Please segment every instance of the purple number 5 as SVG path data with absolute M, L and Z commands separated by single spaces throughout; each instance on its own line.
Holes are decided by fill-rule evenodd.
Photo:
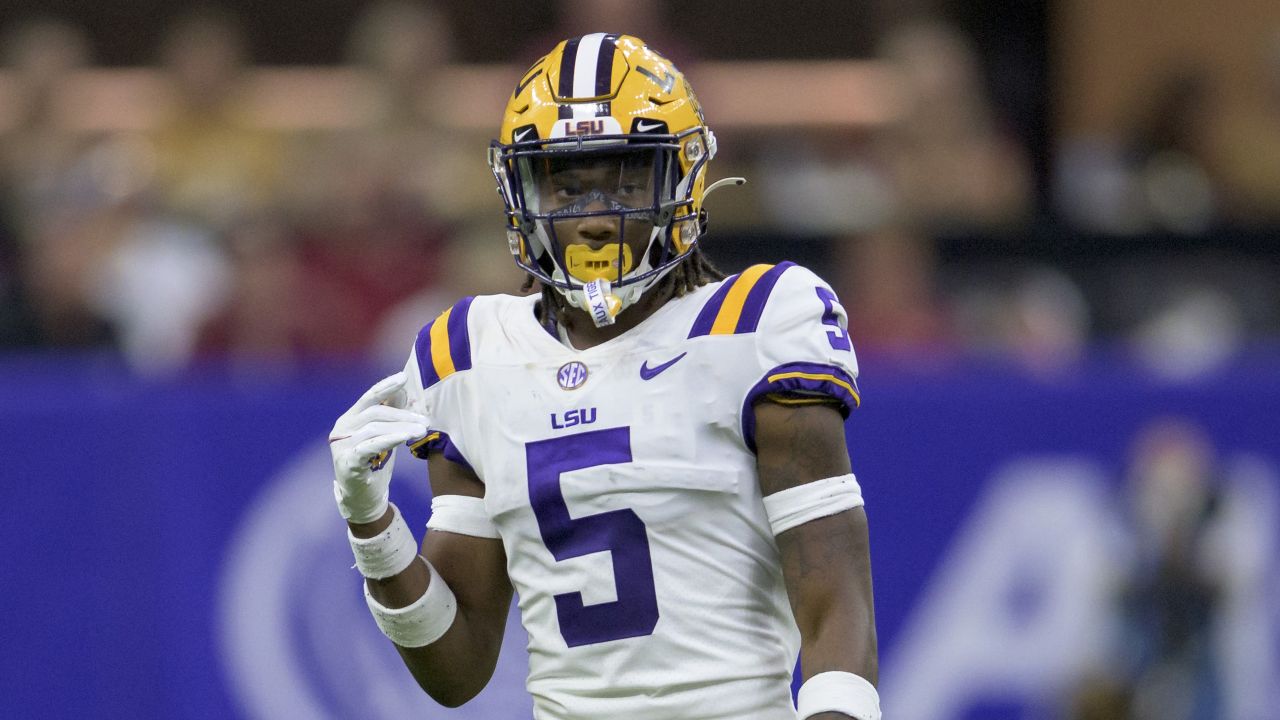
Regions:
M 568 646 L 573 647 L 652 634 L 659 617 L 648 538 L 644 522 L 630 509 L 615 510 L 576 518 L 571 518 L 560 485 L 561 475 L 566 472 L 608 464 L 628 463 L 632 460 L 628 427 L 599 430 L 527 443 L 526 452 L 530 500 L 544 542 L 556 560 L 561 561 L 603 551 L 612 553 L 617 601 L 585 606 L 580 591 L 556 595 L 555 599 L 561 632 Z
M 834 292 L 824 287 L 815 288 L 817 296 L 824 302 L 825 311 L 822 317 L 822 324 L 833 326 L 836 330 L 827 332 L 828 339 L 833 349 L 851 351 L 852 347 L 847 331 L 840 323 L 838 315 L 835 309 L 840 304 Z

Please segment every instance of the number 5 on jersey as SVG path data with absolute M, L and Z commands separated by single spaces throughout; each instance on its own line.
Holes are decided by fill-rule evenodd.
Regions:
M 632 462 L 629 427 L 599 430 L 527 443 L 526 454 L 530 500 L 544 544 L 558 562 L 598 552 L 609 552 L 612 557 L 617 601 L 586 606 L 580 591 L 556 595 L 555 600 L 561 633 L 569 648 L 652 634 L 659 618 L 648 537 L 644 523 L 633 510 L 616 510 L 575 518 L 570 516 L 561 487 L 562 473 L 604 465 Z
M 817 295 L 824 303 L 825 311 L 822 317 L 822 324 L 835 327 L 835 330 L 826 332 L 831 347 L 837 350 L 852 351 L 852 345 L 847 330 L 841 325 L 837 308 L 843 311 L 834 292 L 824 287 L 818 287 L 814 289 Z

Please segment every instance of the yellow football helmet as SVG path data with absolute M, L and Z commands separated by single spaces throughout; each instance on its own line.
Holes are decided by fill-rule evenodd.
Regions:
M 518 265 L 568 298 L 570 303 L 591 313 L 598 326 L 607 324 L 689 254 L 704 231 L 703 203 L 706 166 L 717 148 L 692 88 L 673 64 L 633 36 L 596 33 L 563 41 L 531 67 L 518 82 L 507 105 L 498 139 L 490 143 L 490 164 L 506 207 L 509 245 Z M 609 215 L 618 225 L 616 243 L 595 250 L 579 245 L 570 249 L 556 237 L 557 220 Z M 627 223 L 644 219 L 653 226 L 643 251 L 633 253 L 625 237 Z M 566 168 L 592 168 L 588 182 L 551 181 Z

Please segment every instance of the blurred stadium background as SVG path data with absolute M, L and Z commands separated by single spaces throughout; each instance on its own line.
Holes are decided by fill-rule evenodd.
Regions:
M 462 294 L 518 291 L 484 154 L 509 89 L 529 63 L 563 36 L 604 29 L 638 34 L 671 57 L 689 77 L 721 142 L 714 175 L 746 175 L 749 185 L 714 196 L 707 249 L 726 271 L 788 258 L 811 265 L 841 292 L 862 362 L 863 407 L 849 422 L 850 453 L 870 501 L 885 711 L 896 720 L 1280 719 L 1280 104 L 1280 5 L 1273 1 L 923 0 L 628 2 L 605 0 L 440 3 L 277 0 L 191 3 L 5 0 L 0 12 L 0 454 L 6 461 L 3 584 L 0 717 L 37 718 L 529 718 L 517 624 L 493 685 L 471 706 L 446 712 L 419 695 L 366 615 L 329 494 L 325 432 L 363 387 L 402 364 L 415 329 Z M 402 460 L 397 485 L 413 520 L 426 521 L 424 467 Z

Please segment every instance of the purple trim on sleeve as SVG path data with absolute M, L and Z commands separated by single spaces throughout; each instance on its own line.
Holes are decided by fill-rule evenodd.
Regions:
M 724 280 L 721 285 L 702 309 L 696 319 L 688 338 L 708 335 L 713 327 L 716 317 L 726 297 L 734 283 L 739 279 L 739 275 L 734 275 Z
M 437 436 L 426 442 L 420 440 L 407 443 L 415 457 L 425 459 L 432 452 L 442 452 L 445 459 L 467 468 L 474 473 L 474 469 L 448 435 L 440 431 L 432 430 L 427 437 Z
M 796 264 L 789 261 L 783 261 L 764 273 L 757 281 L 748 294 L 735 329 L 735 333 L 753 333 L 757 328 L 770 294 L 783 272 Z
M 440 380 L 436 372 L 432 360 L 430 335 L 435 319 L 420 330 L 415 343 L 415 352 L 422 383 L 424 389 L 430 387 Z
M 450 314 L 448 325 L 448 335 L 450 346 L 450 354 L 456 371 L 469 370 L 472 366 L 468 322 L 469 308 L 475 296 L 468 296 L 454 305 Z
M 813 363 L 797 362 L 778 366 L 765 373 L 759 382 L 751 388 L 744 401 L 741 418 L 744 441 L 752 453 L 757 452 L 754 437 L 755 427 L 754 404 L 765 395 L 776 393 L 803 395 L 826 395 L 839 402 L 841 414 L 846 416 L 861 403 L 858 394 L 851 393 L 846 388 L 830 379 L 820 379 L 797 377 L 780 378 L 771 382 L 768 378 L 791 373 L 800 373 L 832 376 L 853 388 L 857 393 L 858 387 L 854 378 L 837 366 Z

